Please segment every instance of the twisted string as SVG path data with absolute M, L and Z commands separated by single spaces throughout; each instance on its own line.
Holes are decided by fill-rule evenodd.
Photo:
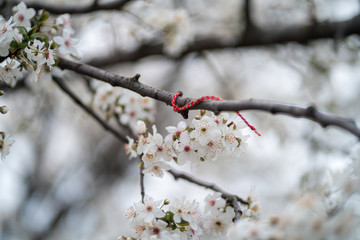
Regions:
M 204 96 L 188 103 L 182 107 L 180 107 L 176 104 L 176 100 L 178 96 L 182 96 L 184 94 L 180 91 L 179 91 L 173 96 L 172 101 L 173 111 L 176 112 L 183 111 L 187 109 L 191 108 L 196 105 L 202 102 L 208 100 L 223 101 L 225 100 L 216 96 Z M 259 136 L 261 136 L 261 135 L 254 126 L 249 123 L 240 113 L 241 112 L 237 111 L 237 115 L 242 119 L 247 126 Z

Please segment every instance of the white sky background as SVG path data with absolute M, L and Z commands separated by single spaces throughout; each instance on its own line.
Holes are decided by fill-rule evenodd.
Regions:
M 320 41 L 305 47 L 291 44 L 261 49 L 234 49 L 207 54 L 208 61 L 190 56 L 185 59 L 180 72 L 173 72 L 177 65 L 173 61 L 151 57 L 132 64 L 125 64 L 114 67 L 110 70 L 128 77 L 140 72 L 142 82 L 158 87 L 164 86 L 167 81 L 177 78 L 172 91 L 183 90 L 186 96 L 218 95 L 227 99 L 262 98 L 302 106 L 315 103 L 321 111 L 353 118 L 360 123 L 360 97 L 360 63 L 357 57 L 351 62 L 351 52 L 340 46 L 338 52 L 333 52 L 332 42 Z M 339 171 L 349 160 L 348 154 L 356 142 L 355 137 L 335 128 L 323 129 L 317 124 L 306 120 L 255 112 L 244 112 L 244 116 L 264 135 L 260 138 L 247 129 L 250 136 L 247 149 L 241 159 L 223 159 L 194 170 L 187 166 L 177 168 L 191 172 L 200 178 L 217 184 L 229 192 L 245 197 L 251 186 L 255 186 L 261 200 L 264 215 L 273 215 L 286 208 L 288 203 L 299 195 L 299 181 L 302 175 L 309 170 L 328 165 Z M 92 191 L 94 184 L 85 161 L 95 159 L 94 155 L 103 145 L 115 140 L 92 120 L 51 84 L 43 84 L 42 87 L 51 89 L 51 96 L 61 102 L 55 104 L 50 120 L 47 147 L 43 149 L 47 161 L 42 163 L 41 176 L 53 183 L 53 191 L 45 197 L 34 198 L 25 211 L 23 226 L 37 231 L 45 227 L 54 207 L 53 198 L 66 203 L 80 200 Z M 129 230 L 124 220 L 125 211 L 132 203 L 140 200 L 137 169 L 135 163 L 119 181 L 105 189 L 85 207 L 78 206 L 62 224 L 53 239 L 113 239 Z M 42 124 L 31 118 L 41 102 L 39 98 L 46 102 L 49 96 L 30 98 L 24 103 L 9 94 L 0 98 L 1 104 L 10 107 L 9 114 L 0 116 L 0 129 L 11 133 L 16 141 L 9 155 L 4 162 L 0 162 L 0 221 L 12 216 L 21 203 L 25 189 L 23 176 L 35 166 L 32 132 L 24 131 L 24 122 L 19 120 L 17 111 L 23 112 L 23 106 L 28 107 L 24 114 L 29 118 L 32 129 L 46 129 Z M 78 33 L 81 43 L 80 48 L 85 60 L 107 51 L 111 46 L 129 50 L 137 45 L 131 42 L 130 34 L 134 24 L 125 17 L 110 13 L 106 16 L 100 15 L 84 25 Z M 180 180 L 176 182 L 167 174 L 163 179 L 146 177 L 146 193 L 157 199 L 172 199 L 185 195 L 189 199 L 196 199 L 201 202 L 209 191 Z M 305 19 L 301 14 L 294 16 L 291 11 L 298 12 L 288 1 L 259 1 L 255 3 L 257 16 L 265 16 L 256 20 L 261 24 L 287 24 L 287 18 L 300 23 Z M 340 1 L 320 0 L 317 11 L 319 20 L 342 20 L 350 18 L 359 12 L 359 1 Z M 163 104 L 158 104 L 158 131 L 165 134 L 164 127 L 170 125 L 175 126 L 181 117 Z M 309 62 L 315 56 L 315 61 L 330 67 L 327 75 L 316 72 Z M 91 149 L 86 143 L 89 136 L 97 139 L 100 143 L 97 149 Z M 225 90 L 218 80 L 218 76 L 223 77 L 231 89 Z M 118 28 L 114 35 L 112 22 L 111 17 L 117 18 Z M 358 44 L 359 40 L 355 39 L 348 44 Z M 211 66 L 215 66 L 215 76 Z M 89 133 L 86 128 L 94 131 Z

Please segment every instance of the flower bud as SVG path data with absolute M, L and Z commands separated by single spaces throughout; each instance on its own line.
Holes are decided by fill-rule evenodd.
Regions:
M 146 130 L 146 126 L 145 122 L 144 122 L 140 120 L 138 122 L 137 120 L 136 130 L 138 134 L 145 134 Z
M 0 96 L 4 95 L 4 91 L 0 90 Z
M 1 107 L 0 108 L 0 113 L 2 114 L 6 114 L 9 110 L 7 106 L 3 106 Z

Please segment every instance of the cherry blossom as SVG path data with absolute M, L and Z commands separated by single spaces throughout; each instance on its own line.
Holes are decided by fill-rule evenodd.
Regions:
M 70 14 L 63 14 L 59 16 L 55 19 L 56 25 L 57 25 L 62 27 L 68 31 L 72 34 L 74 33 L 74 29 L 71 26 L 71 18 Z
M 176 159 L 177 164 L 182 165 L 187 161 L 196 162 L 200 157 L 196 152 L 197 147 L 196 146 L 196 142 L 190 140 L 189 132 L 185 131 L 181 133 L 181 134 L 178 141 L 174 142 L 174 147 L 176 151 L 177 155 L 177 161 Z
M 129 154 L 129 159 L 131 159 L 137 157 L 138 155 L 136 151 L 136 145 L 134 141 L 135 140 L 127 136 L 128 142 L 129 143 L 125 144 L 124 149 L 125 147 L 125 152 L 128 156 Z
M 202 146 L 206 146 L 210 141 L 220 137 L 221 133 L 216 124 L 213 118 L 212 118 L 208 116 L 203 116 L 200 120 L 196 119 L 193 119 L 192 123 L 195 129 L 191 132 L 190 136 L 191 138 L 195 138 Z
M 134 205 L 136 213 L 136 219 L 141 219 L 145 222 L 150 222 L 155 219 L 158 218 L 162 217 L 165 215 L 164 213 L 159 207 L 162 201 L 161 200 L 155 201 L 152 197 L 148 196 L 145 196 L 144 201 L 144 203 L 140 202 L 138 203 L 134 203 Z
M 183 121 L 180 121 L 177 125 L 177 127 L 171 126 L 169 126 L 165 128 L 169 134 L 168 136 L 170 136 L 173 140 L 173 138 L 177 138 L 178 139 L 183 131 L 187 128 L 187 124 Z
M 195 199 L 191 202 L 184 197 L 180 199 L 175 199 L 169 209 L 174 214 L 173 219 L 174 217 L 175 222 L 179 223 L 183 220 L 187 221 L 192 229 L 197 230 L 198 228 L 198 224 L 200 220 L 200 213 L 199 204 Z
M 36 39 L 35 39 L 33 43 L 28 45 L 25 49 L 25 51 L 27 54 L 28 59 L 32 61 L 38 65 L 39 66 L 45 64 L 49 67 L 51 68 L 54 63 L 55 65 L 54 54 L 55 56 L 54 50 L 50 49 L 49 48 L 45 46 L 45 42 L 42 42 Z M 51 46 L 52 41 L 48 42 Z
M 96 92 L 93 101 L 93 107 L 99 110 L 105 114 L 107 120 L 114 116 L 119 120 L 121 124 L 130 126 L 130 127 L 134 132 L 138 132 L 138 128 L 141 124 L 141 131 L 145 133 L 144 126 L 145 123 L 139 123 L 139 120 L 145 121 L 149 123 L 153 122 L 154 119 L 155 105 L 153 100 L 149 98 L 145 98 L 128 90 L 118 88 L 114 88 L 108 84 L 102 84 L 96 87 Z
M 6 82 L 9 86 L 13 87 L 16 85 L 17 81 L 22 75 L 22 74 L 19 67 L 21 63 L 16 60 L 7 58 L 7 59 L 0 64 L 0 80 L 2 80 Z
M 217 240 L 218 239 L 226 239 L 224 238 L 227 234 L 227 229 L 233 225 L 232 220 L 234 217 L 234 212 L 232 207 L 228 206 L 225 210 L 220 209 L 222 210 L 213 211 L 210 215 L 206 216 L 205 220 L 204 221 L 204 228 L 206 233 L 211 236 L 215 236 Z
M 66 29 L 63 30 L 63 35 L 61 36 L 55 36 L 53 40 L 54 40 L 54 42 L 60 45 L 59 50 L 60 53 L 64 55 L 70 55 L 76 58 L 80 58 L 80 54 L 76 48 L 75 46 L 80 42 L 76 39 L 72 38 L 71 37 L 72 34 L 70 30 Z
M 221 193 L 214 192 L 214 193 L 210 195 L 210 193 L 205 199 L 205 213 L 212 212 L 212 211 L 216 211 L 219 209 L 224 207 L 226 203 L 224 199 L 222 198 L 221 197 Z
M 10 149 L 15 141 L 9 136 L 4 133 L 5 132 L 0 132 L 0 151 L 2 160 L 4 160 L 6 156 L 10 153 Z
M 149 161 L 147 157 L 149 155 L 144 155 L 143 159 L 145 164 L 145 168 L 143 171 L 144 174 L 149 174 L 153 176 L 162 177 L 164 176 L 163 170 L 168 170 L 171 168 L 167 163 L 160 161 Z
M 34 9 L 30 8 L 29 10 L 24 2 L 22 2 L 13 8 L 14 12 L 16 12 L 14 16 L 14 21 L 15 21 L 17 26 L 23 26 L 28 28 L 31 27 L 30 19 L 34 17 L 36 13 Z
M 15 35 L 14 29 L 15 23 L 16 22 L 13 22 L 14 17 L 10 17 L 10 18 L 6 23 L 4 20 L 0 20 L 0 56 L 6 57 L 9 53 L 10 43 L 14 37 Z
M 155 125 L 153 125 L 153 134 L 144 132 L 145 123 L 141 122 L 137 123 L 141 132 L 136 143 L 132 145 L 132 149 L 136 150 L 137 154 L 142 156 L 145 166 L 144 173 L 150 173 L 156 176 L 163 176 L 162 170 L 168 170 L 168 165 L 161 162 L 174 160 L 178 165 L 184 165 L 186 161 L 191 162 L 192 166 L 199 166 L 200 163 L 209 160 L 216 160 L 221 156 L 227 154 L 237 154 L 247 145 L 243 144 L 247 137 L 241 134 L 242 129 L 236 126 L 234 122 L 227 119 L 225 114 L 220 123 L 223 124 L 222 131 L 217 128 L 217 124 L 215 120 L 221 119 L 215 115 L 207 116 L 203 115 L 197 117 L 192 121 L 193 125 L 188 125 L 182 121 L 178 123 L 177 127 L 165 127 L 169 134 L 164 138 L 158 133 Z M 129 146 L 126 146 L 128 152 L 130 153 Z M 151 164 L 151 168 L 147 169 L 145 168 Z

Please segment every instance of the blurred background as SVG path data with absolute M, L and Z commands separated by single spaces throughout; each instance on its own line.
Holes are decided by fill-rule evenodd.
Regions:
M 263 99 L 305 107 L 312 104 L 325 113 L 351 118 L 360 123 L 360 84 L 359 37 L 353 29 L 360 29 L 360 22 L 356 21 L 360 13 L 360 2 L 356 0 L 199 0 L 99 1 L 98 6 L 121 2 L 125 3 L 110 10 L 95 10 L 72 14 L 72 25 L 80 42 L 78 46 L 83 61 L 124 76 L 141 75 L 140 81 L 152 86 L 174 92 L 181 90 L 189 97 L 216 95 L 229 100 Z M 15 141 L 9 155 L 0 164 L 0 239 L 115 239 L 130 232 L 124 216 L 129 206 L 140 200 L 139 171 L 136 162 L 128 159 L 123 150 L 123 143 L 106 131 L 45 76 L 41 81 L 35 83 L 25 79 L 14 88 L 0 87 L 6 94 L 0 98 L 0 103 L 11 110 L 0 118 L 0 129 L 9 133 Z M 264 217 L 276 215 L 285 209 L 289 202 L 298 197 L 304 185 L 304 177 L 317 169 L 328 168 L 340 171 L 350 162 L 349 154 L 358 142 L 355 136 L 334 127 L 324 129 L 317 123 L 304 119 L 253 111 L 243 111 L 243 115 L 262 133 L 261 137 L 248 130 L 249 138 L 246 151 L 239 159 L 221 159 L 194 169 L 187 165 L 176 168 L 218 185 L 227 191 L 245 198 L 253 185 L 258 193 Z M 210 191 L 182 180 L 176 181 L 168 173 L 163 178 L 145 177 L 145 193 L 156 199 L 173 199 L 182 195 L 201 202 Z M 66 73 L 68 86 L 89 106 L 94 96 L 94 80 L 84 79 L 72 73 Z M 80 0 L 44 0 L 40 1 L 26 1 L 29 7 L 55 9 L 73 9 L 77 10 L 91 5 L 94 1 Z M 175 126 L 183 118 L 163 103 L 156 103 L 155 123 L 160 133 L 166 134 L 165 126 Z M 16 1 L 0 1 L 3 17 L 7 14 Z M 110 124 L 117 128 L 117 123 L 111 120 Z

